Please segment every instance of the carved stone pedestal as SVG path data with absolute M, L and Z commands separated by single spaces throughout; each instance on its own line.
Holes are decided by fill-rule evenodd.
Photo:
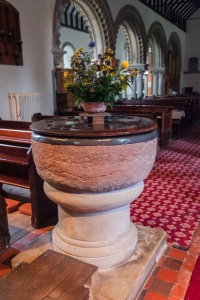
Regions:
M 47 196 L 54 202 L 58 204 L 59 221 L 53 232 L 52 239 L 52 245 L 53 249 L 95 265 L 102 269 L 115 268 L 128 262 L 137 247 L 137 229 L 130 219 L 130 203 L 140 195 L 143 189 L 143 181 L 151 171 L 155 160 L 157 145 L 157 126 L 154 121 L 144 118 L 129 116 L 111 115 L 106 113 L 102 114 L 87 114 L 83 113 L 78 117 L 67 117 L 47 119 L 33 123 L 30 128 L 33 130 L 32 141 L 33 156 L 38 173 L 44 181 L 44 190 Z
M 133 254 L 137 245 L 137 229 L 130 219 L 130 203 L 139 196 L 143 189 L 143 181 L 131 187 L 113 192 L 89 194 L 90 193 L 80 194 L 63 192 L 56 189 L 45 183 L 44 188 L 46 194 L 51 200 L 58 204 L 58 214 L 59 221 L 53 230 L 52 239 L 52 249 L 97 266 L 100 268 L 112 268 L 123 264 L 127 262 Z

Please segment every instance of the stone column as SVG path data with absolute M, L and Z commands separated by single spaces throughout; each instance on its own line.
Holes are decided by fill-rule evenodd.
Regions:
M 137 78 L 137 98 L 141 98 L 143 93 L 143 71 L 142 69 L 138 69 Z
M 58 214 L 59 222 L 54 228 L 52 235 L 52 249 L 59 252 L 72 256 L 78 259 L 97 266 L 104 269 L 120 266 L 127 262 L 133 254 L 136 249 L 137 243 L 137 229 L 130 219 L 130 203 L 138 197 L 142 193 L 144 185 L 143 181 L 140 182 L 130 187 L 112 192 L 102 193 L 67 193 L 51 187 L 48 183 L 44 182 L 44 191 L 51 200 L 58 204 Z
M 134 98 L 136 98 L 136 86 L 137 76 L 136 76 L 134 77 L 133 77 L 131 82 L 130 85 L 129 89 L 126 90 L 131 92 L 128 94 L 129 98 L 129 99 Z M 129 66 L 129 69 L 137 69 L 137 67 L 133 65 Z
M 134 76 L 131 83 L 132 93 L 131 98 L 136 98 L 136 79 L 137 81 L 136 77 L 137 79 L 136 75 L 135 78 Z
M 55 49 L 56 50 L 52 50 L 54 63 L 54 68 L 56 68 L 60 66 L 61 67 L 63 67 L 64 57 L 64 53 L 65 55 L 66 51 L 59 50 Z
M 165 72 L 165 68 L 160 68 L 158 72 L 158 94 L 159 96 L 163 95 L 163 81 Z
M 133 68 L 138 70 L 138 71 L 137 75 L 134 80 L 137 82 L 135 82 L 136 86 L 136 92 L 137 98 L 141 98 L 143 95 L 143 76 L 145 68 L 144 69 L 144 64 L 135 64 L 134 63 Z
M 158 96 L 158 70 L 157 68 L 155 69 L 151 69 L 151 73 L 153 74 L 153 94 L 154 96 Z

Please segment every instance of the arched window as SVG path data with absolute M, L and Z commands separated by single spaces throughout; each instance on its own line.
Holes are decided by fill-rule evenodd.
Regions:
M 63 47 L 63 51 L 67 52 L 64 54 L 63 65 L 64 63 L 64 68 L 70 69 L 71 68 L 70 63 L 71 56 L 72 56 L 75 50 L 72 44 L 70 43 L 65 43 Z

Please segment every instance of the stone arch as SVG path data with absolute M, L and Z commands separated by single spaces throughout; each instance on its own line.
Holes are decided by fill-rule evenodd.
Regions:
M 153 51 L 152 56 L 152 67 L 165 67 L 166 63 L 166 57 L 167 41 L 166 37 L 165 32 L 162 25 L 158 22 L 154 22 L 149 29 L 146 42 L 147 43 L 147 47 L 150 43 Z
M 140 14 L 136 8 L 130 5 L 125 5 L 119 12 L 116 19 L 115 24 L 115 40 L 116 42 L 118 32 L 120 27 L 120 25 L 125 36 L 128 47 L 128 55 L 130 64 L 143 64 L 145 60 L 146 48 L 145 38 L 146 36 L 145 27 L 142 18 Z
M 53 28 L 52 37 L 53 35 L 52 44 L 52 51 L 54 58 L 54 65 L 55 67 L 62 63 L 63 57 L 63 52 L 60 48 L 60 29 L 61 27 L 60 23 L 61 17 L 66 7 L 67 3 L 72 2 L 80 13 L 81 13 L 88 27 L 90 36 L 92 40 L 95 40 L 96 44 L 94 56 L 95 57 L 106 48 L 110 47 L 114 48 L 114 29 L 112 16 L 110 8 L 105 0 L 84 0 L 86 1 L 78 0 L 71 0 L 73 1 L 65 0 L 56 0 L 53 19 Z
M 180 39 L 177 33 L 175 32 L 174 32 L 170 35 L 168 43 L 167 50 L 171 49 L 179 55 L 179 71 L 180 73 L 182 62 L 181 56 L 182 58 L 181 44 Z

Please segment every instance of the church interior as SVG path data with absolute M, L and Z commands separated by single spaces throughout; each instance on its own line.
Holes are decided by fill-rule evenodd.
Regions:
M 0 299 L 5 300 L 48 300 L 53 299 L 64 300 L 200 300 L 200 97 L 200 37 L 199 33 L 200 19 L 200 0 L 130 0 L 124 1 L 114 0 L 0 0 L 0 93 L 1 99 L 0 122 Z M 115 97 L 107 93 L 114 104 L 106 104 L 102 111 L 97 110 L 87 111 L 80 100 L 87 88 L 86 81 L 77 94 L 70 90 L 69 75 L 76 83 L 71 62 L 74 56 L 76 75 L 88 60 L 90 65 L 81 74 L 82 78 L 94 63 L 95 68 L 94 82 L 100 79 L 101 69 L 106 53 L 112 53 L 114 61 L 108 55 L 109 73 L 125 63 L 128 69 L 119 77 L 117 83 L 131 77 L 128 84 L 122 86 L 120 92 L 113 90 Z M 111 82 L 105 81 L 99 94 L 109 90 Z M 87 56 L 77 65 L 78 52 Z M 104 67 L 103 75 L 108 71 Z

